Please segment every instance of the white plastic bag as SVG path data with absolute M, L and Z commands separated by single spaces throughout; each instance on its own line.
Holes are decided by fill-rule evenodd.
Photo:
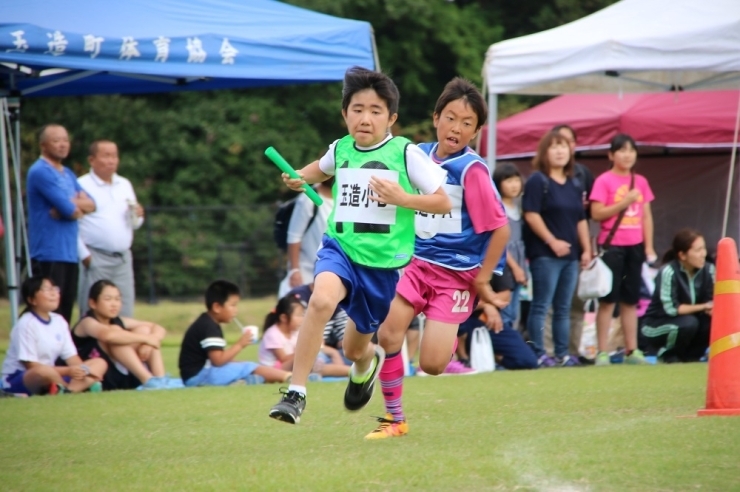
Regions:
M 600 257 L 597 257 L 580 273 L 578 285 L 578 296 L 581 300 L 596 299 L 606 296 L 611 292 L 613 280 L 613 273 Z
M 494 352 L 490 336 L 486 327 L 477 327 L 471 332 L 470 355 L 470 363 L 471 367 L 479 372 L 490 372 L 495 370 Z

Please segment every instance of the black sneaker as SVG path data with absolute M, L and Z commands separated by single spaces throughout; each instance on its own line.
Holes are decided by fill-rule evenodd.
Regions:
M 357 411 L 363 408 L 372 398 L 375 383 L 378 377 L 386 356 L 385 351 L 379 345 L 375 345 L 375 367 L 369 378 L 363 383 L 356 383 L 352 381 L 350 377 L 344 396 L 344 405 L 347 410 L 352 411 Z
M 269 416 L 274 419 L 293 424 L 298 424 L 306 405 L 306 400 L 305 396 L 295 391 L 290 391 L 284 388 L 280 388 L 279 392 L 283 394 L 280 402 L 273 406 L 270 411 Z

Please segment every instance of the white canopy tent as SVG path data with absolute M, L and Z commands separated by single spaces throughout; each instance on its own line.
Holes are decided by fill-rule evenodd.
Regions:
M 497 43 L 489 47 L 484 64 L 483 73 L 489 104 L 487 142 L 489 167 L 495 168 L 497 95 L 505 93 L 544 95 L 590 92 L 612 93 L 681 90 L 719 89 L 723 88 L 740 89 L 740 0 L 621 0 L 611 6 L 571 23 L 542 32 Z M 740 122 L 740 101 L 728 184 L 727 207 L 729 202 Z M 723 233 L 726 229 L 727 213 L 726 209 Z

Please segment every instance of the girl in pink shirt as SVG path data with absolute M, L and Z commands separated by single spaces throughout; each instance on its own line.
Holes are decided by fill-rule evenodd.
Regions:
M 303 303 L 296 297 L 289 295 L 279 300 L 274 310 L 266 316 L 264 327 L 264 333 L 259 348 L 258 356 L 260 364 L 289 371 L 293 369 L 294 354 L 298 336 L 298 330 L 304 318 L 305 310 Z M 312 373 L 324 376 L 342 377 L 347 376 L 350 367 L 345 365 L 339 352 L 331 347 L 322 347 L 321 351 L 312 368 Z
M 601 250 L 620 213 L 624 214 L 609 246 L 603 253 L 602 259 L 613 272 L 612 291 L 600 300 L 597 318 L 598 354 L 595 365 L 608 365 L 610 361 L 607 351 L 609 329 L 616 302 L 620 302 L 620 318 L 625 337 L 626 363 L 645 364 L 644 354 L 637 347 L 637 315 L 636 306 L 639 300 L 642 264 L 646 261 L 651 262 L 657 258 L 653 246 L 653 221 L 650 203 L 654 196 L 645 177 L 634 173 L 637 154 L 635 142 L 629 135 L 619 134 L 612 139 L 608 155 L 613 168 L 596 178 L 590 197 L 592 218 L 600 222 L 601 226 L 597 241 Z

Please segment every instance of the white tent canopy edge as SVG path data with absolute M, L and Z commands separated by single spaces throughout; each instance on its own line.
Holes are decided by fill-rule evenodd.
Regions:
M 544 95 L 590 92 L 644 92 L 673 90 L 740 89 L 740 0 L 622 0 L 587 17 L 553 29 L 497 43 L 489 47 L 483 66 L 484 87 L 488 94 L 489 111 L 487 141 L 487 161 L 490 168 L 495 169 L 496 148 L 497 95 L 505 93 Z M 732 184 L 740 123 L 736 127 L 729 173 Z M 723 226 L 723 236 L 727 229 L 731 189 L 729 184 Z M 737 118 L 740 122 L 740 101 Z

